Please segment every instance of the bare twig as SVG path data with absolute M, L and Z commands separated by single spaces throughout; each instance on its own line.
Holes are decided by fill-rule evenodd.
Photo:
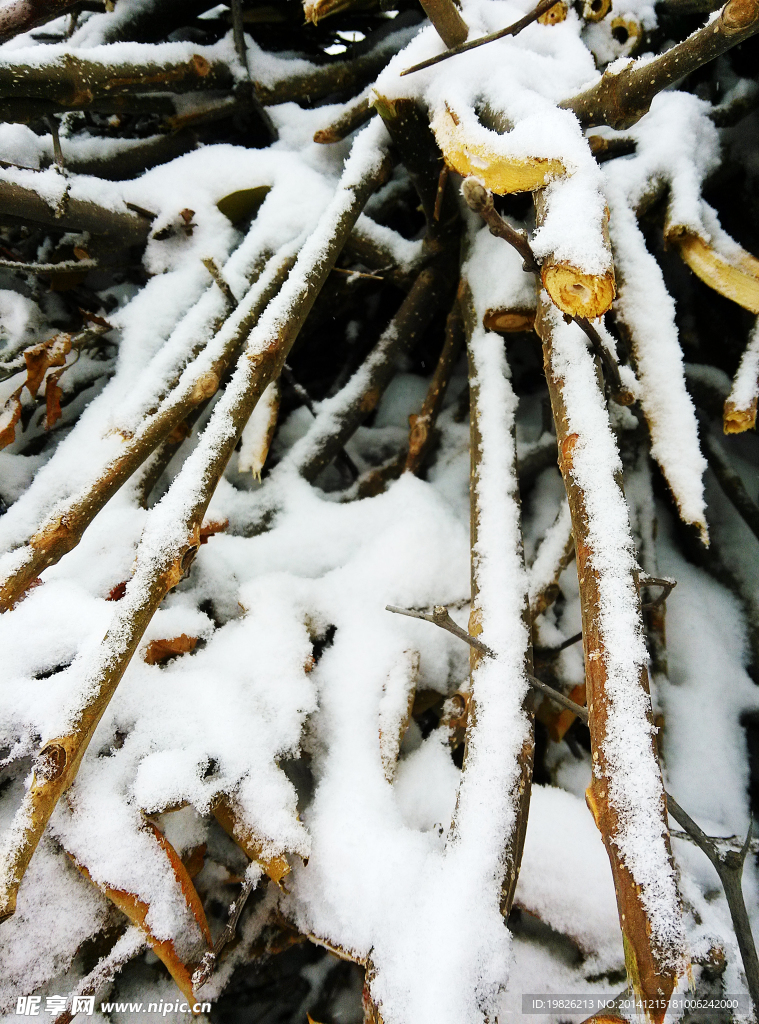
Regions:
M 724 843 L 709 837 L 671 795 L 667 793 L 667 806 L 671 815 L 706 855 L 716 870 L 723 887 L 740 951 L 749 990 L 755 1009 L 759 1009 L 759 961 L 742 890 L 742 876 L 745 860 L 750 847 L 752 834 L 752 824 L 750 822 L 745 841 L 740 851 L 730 848 L 725 850 Z
M 501 30 L 468 42 L 462 42 L 449 48 L 446 52 L 435 57 L 428 59 L 401 72 L 401 76 L 407 75 L 434 65 L 451 57 L 505 37 L 516 35 L 529 25 L 536 21 L 559 2 L 559 0 L 541 0 L 533 10 L 511 25 Z
M 385 610 L 430 622 L 451 633 L 484 656 L 495 658 L 498 657 L 490 648 L 456 624 L 449 614 L 446 606 L 435 606 L 432 614 L 411 609 L 405 609 L 395 606 L 387 605 Z M 553 700 L 561 706 L 571 711 L 587 724 L 588 718 L 587 709 L 576 703 L 554 688 L 540 680 L 530 673 L 526 673 L 527 680 L 530 685 Z M 577 638 L 571 638 L 571 643 L 575 642 Z
M 238 301 L 233 292 L 230 286 L 224 277 L 220 269 L 212 257 L 202 259 L 204 265 L 224 296 L 230 311 L 238 307 Z
M 472 210 L 480 215 L 493 236 L 502 238 L 515 248 L 523 260 L 523 268 L 526 272 L 539 273 L 540 268 L 525 233 L 517 230 L 507 223 L 495 209 L 492 192 L 474 177 L 467 177 L 462 184 L 462 193 L 467 204 Z
M 205 953 L 200 964 L 193 974 L 192 979 L 193 988 L 198 989 L 207 982 L 212 973 L 221 954 L 227 945 L 234 939 L 238 922 L 249 897 L 255 888 L 260 877 L 260 870 L 257 866 L 251 865 L 246 873 L 241 889 L 236 898 L 229 906 L 227 923 L 215 943 L 213 949 Z

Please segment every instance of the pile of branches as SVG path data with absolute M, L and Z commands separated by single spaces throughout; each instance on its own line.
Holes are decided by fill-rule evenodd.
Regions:
M 330 1018 L 476 1024 L 530 990 L 622 992 L 599 1020 L 621 1017 L 628 997 L 661 1022 L 675 993 L 739 994 L 735 1020 L 759 1007 L 759 966 L 741 880 L 749 851 L 747 761 L 741 721 L 759 708 L 759 609 L 753 588 L 759 509 L 749 492 L 759 389 L 759 273 L 757 0 L 575 1 L 465 0 L 232 0 L 232 7 L 182 0 L 4 0 L 0 6 L 0 634 L 4 653 L 0 769 L 0 1003 L 10 1014 L 46 1002 L 56 1024 L 73 1019 L 91 997 L 171 1004 L 176 1019 L 224 1005 L 224 990 L 300 950 L 296 1004 L 277 994 L 279 1019 Z M 719 700 L 698 683 L 716 635 Z M 693 747 L 710 727 L 719 767 L 692 763 Z M 682 610 L 668 661 L 665 610 Z

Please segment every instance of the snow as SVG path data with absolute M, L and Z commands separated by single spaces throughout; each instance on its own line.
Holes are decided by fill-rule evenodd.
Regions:
M 652 929 L 652 936 L 664 958 L 678 974 L 684 970 L 684 941 L 675 876 L 669 860 L 661 823 L 659 768 L 651 744 L 650 699 L 639 682 L 647 660 L 634 583 L 635 561 L 627 508 L 615 476 L 622 467 L 597 382 L 594 363 L 578 326 L 565 323 L 550 307 L 547 312 L 553 336 L 553 374 L 562 381 L 562 392 L 567 412 L 567 435 L 577 434 L 577 441 L 572 450 L 572 476 L 584 497 L 590 565 L 598 579 L 599 598 L 598 621 L 606 673 L 607 717 L 603 748 L 608 797 L 619 818 L 619 830 L 614 839 L 624 862 L 638 886 Z
M 754 326 L 734 379 L 728 400 L 737 410 L 749 410 L 759 394 L 759 320 Z
M 118 887 L 148 903 L 150 929 L 193 957 L 200 936 L 173 871 L 146 820 L 155 820 L 181 855 L 207 842 L 210 854 L 197 883 L 225 910 L 231 892 L 211 811 L 220 794 L 231 794 L 268 855 L 289 858 L 285 894 L 270 885 L 240 925 L 241 941 L 201 993 L 216 999 L 276 908 L 306 932 L 371 963 L 371 991 L 387 1024 L 479 1024 L 520 1012 L 523 992 L 605 992 L 624 963 L 609 860 L 582 794 L 593 777 L 590 755 L 553 743 L 544 761 L 552 784 L 534 786 L 511 932 L 500 914 L 501 886 L 516 822 L 519 757 L 527 735 L 524 604 L 554 577 L 572 525 L 556 467 L 545 469 L 519 508 L 516 459 L 540 441 L 540 393 L 515 396 L 522 353 L 481 325 L 489 308 L 533 309 L 537 287 L 514 251 L 469 217 L 463 267 L 471 292 L 474 328 L 470 344 L 480 435 L 475 570 L 482 640 L 498 654 L 469 673 L 467 646 L 431 624 L 386 613 L 385 604 L 428 609 L 443 603 L 464 628 L 470 609 L 470 428 L 454 418 L 458 395 L 467 384 L 463 363 L 454 370 L 436 460 L 423 478 L 405 475 L 376 498 L 357 500 L 307 484 L 298 470 L 366 383 L 366 363 L 337 396 L 290 412 L 262 466 L 262 437 L 273 410 L 265 390 L 205 514 L 230 525 L 200 548 L 190 572 L 154 613 L 23 881 L 16 916 L 4 924 L 0 1009 L 12 1018 L 16 997 L 31 990 L 70 992 L 82 984 L 81 945 L 119 920 L 101 888 Z M 28 557 L 30 535 L 82 498 L 111 463 L 144 436 L 149 419 L 189 395 L 224 352 L 245 343 L 239 365 L 161 479 L 152 509 L 138 505 L 139 473 L 99 512 L 78 543 L 0 623 L 0 718 L 2 838 L 9 840 L 34 751 L 72 726 L 104 667 L 120 656 L 152 578 L 187 542 L 187 522 L 205 501 L 198 482 L 234 444 L 238 413 L 254 406 L 256 360 L 271 351 L 329 255 L 329 237 L 351 209 L 354 186 L 377 168 L 390 143 L 378 117 L 351 140 L 330 147 L 311 142 L 348 104 L 333 102 L 308 109 L 289 102 L 270 109 L 280 141 L 259 151 L 224 143 L 207 144 L 125 183 L 51 169 L 52 139 L 20 125 L 0 126 L 1 180 L 32 187 L 54 205 L 65 195 L 125 213 L 129 202 L 156 213 L 143 259 L 145 285 L 115 285 L 108 378 L 87 355 L 61 379 L 64 389 L 94 382 L 69 408 L 53 454 L 23 455 L 21 442 L 0 453 L 0 578 Z M 599 274 L 610 265 L 603 229 L 607 205 L 619 293 L 615 310 L 633 333 L 635 366 L 620 369 L 646 415 L 656 458 L 687 521 L 711 527 L 729 563 L 756 577 L 754 541 L 707 484 L 670 296 L 634 217 L 654 186 L 669 188 L 668 223 L 706 237 L 730 260 L 740 255 L 700 193 L 719 161 L 719 140 L 705 101 L 668 89 L 630 132 L 637 152 L 598 167 L 574 116 L 554 105 L 598 78 L 590 48 L 620 54 L 572 11 L 561 25 L 541 25 L 403 79 L 398 71 L 443 49 L 431 25 L 389 34 L 384 51 L 405 45 L 374 84 L 376 94 L 419 100 L 434 120 L 449 104 L 470 132 L 506 159 L 559 160 L 567 172 L 546 190 L 548 216 L 531 241 L 536 252 Z M 708 832 L 746 834 L 748 768 L 741 716 L 759 711 L 741 605 L 733 595 L 679 555 L 674 533 L 641 472 L 627 491 L 642 549 L 634 551 L 627 504 L 614 479 L 623 467 L 584 337 L 554 313 L 556 363 L 564 379 L 577 480 L 586 492 L 589 539 L 600 581 L 610 707 L 606 748 L 611 799 L 620 817 L 619 848 L 641 891 L 656 937 L 678 967 L 717 940 L 728 951 L 728 991 L 743 991 L 730 921 L 711 866 L 695 848 L 674 840 L 681 904 L 659 823 L 659 779 L 639 676 L 648 662 L 632 579 L 638 559 L 679 580 L 668 602 L 669 676 L 655 679 L 667 787 Z M 115 42 L 135 8 L 84 18 L 68 42 L 44 46 L 21 36 L 0 49 L 0 76 L 20 61 L 36 68 L 75 52 L 97 63 L 183 61 L 198 53 L 243 77 L 228 33 L 218 44 Z M 429 382 L 401 361 L 374 417 L 348 442 L 355 459 L 404 444 Z M 7 275 L 0 296 L 4 359 L 48 337 L 56 299 Z M 446 729 L 404 728 L 414 695 L 431 691 L 442 699 L 468 691 L 475 706 L 463 773 L 453 761 Z M 429 248 L 371 219 L 381 202 L 409 187 L 399 171 L 356 223 L 406 274 L 423 265 Z M 576 569 L 571 563 L 558 580 L 562 598 L 535 625 L 540 644 L 559 643 L 580 627 Z M 271 87 L 318 65 L 294 54 L 266 52 L 247 37 L 251 77 Z M 529 0 L 464 0 L 471 37 L 501 28 L 527 12 Z M 120 997 L 175 999 L 175 987 L 138 959 L 118 981 Z M 118 158 L 128 142 L 63 128 L 63 148 L 73 159 Z M 252 224 L 232 224 L 216 204 L 252 187 L 270 190 Z M 733 386 L 733 401 L 756 397 L 758 336 L 755 328 Z M 194 651 L 157 666 L 143 660 L 150 642 L 184 635 L 198 639 Z M 555 660 L 556 683 L 567 689 L 585 678 L 578 644 Z M 241 304 L 231 315 L 201 261 L 214 258 Z M 255 324 L 250 314 L 283 267 L 294 264 L 282 289 Z M 130 928 L 103 965 L 141 953 L 142 934 Z M 649 0 L 628 0 L 614 13 L 656 27 Z M 499 137 L 478 120 L 485 101 L 512 127 Z M 735 461 L 755 492 L 755 448 L 744 447 Z M 242 877 L 245 859 L 229 840 L 226 859 Z M 749 907 L 756 906 L 756 874 L 749 864 L 745 881 Z M 613 424 L 622 439 L 632 417 L 615 410 Z M 184 209 L 193 210 L 193 235 L 181 231 Z M 17 375 L 2 383 L 4 400 L 24 379 Z M 716 369 L 695 370 L 728 391 Z M 65 850 L 87 867 L 95 886 L 79 873 Z M 121 601 L 107 599 L 126 580 Z

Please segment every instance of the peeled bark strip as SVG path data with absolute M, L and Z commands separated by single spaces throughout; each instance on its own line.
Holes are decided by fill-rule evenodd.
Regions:
M 755 428 L 759 393 L 759 321 L 757 321 L 752 332 L 733 381 L 733 386 L 724 406 L 723 421 L 724 434 L 738 433 Z
M 581 94 L 563 101 L 558 106 L 574 111 L 584 127 L 607 125 L 618 130 L 624 130 L 635 124 L 648 110 L 656 94 L 755 34 L 759 29 L 759 0 L 729 0 L 717 18 L 659 56 L 644 62 L 632 62 L 619 70 L 613 67 L 605 72 L 599 82 Z
M 229 321 L 231 329 L 219 354 L 204 368 L 200 366 L 173 389 L 152 416 L 146 417 L 139 431 L 127 441 L 118 457 L 111 461 L 87 489 L 56 508 L 24 545 L 13 553 L 13 567 L 0 582 L 0 613 L 9 610 L 45 568 L 55 564 L 78 544 L 86 528 L 114 494 L 129 479 L 160 445 L 170 441 L 188 419 L 215 394 L 223 377 L 269 302 L 278 291 L 295 260 L 291 245 L 273 259 L 258 288 L 252 290 L 234 322 Z
M 555 178 L 562 176 L 566 170 L 564 164 L 559 160 L 534 157 L 519 157 L 502 154 L 497 145 L 498 135 L 480 124 L 471 124 L 475 116 L 473 111 L 466 115 L 454 110 L 447 102 L 431 122 L 439 146 L 448 164 L 463 176 L 475 175 L 489 190 L 500 195 L 524 191 L 534 191 L 543 187 Z
M 626 504 L 618 480 L 621 464 L 592 358 L 576 325 L 566 325 L 541 292 L 535 329 L 543 341 L 545 368 L 559 444 L 560 462 L 572 517 L 581 599 L 593 775 L 586 797 L 607 848 L 615 884 L 629 980 L 637 996 L 644 1000 L 648 1019 L 661 1024 L 675 983 L 687 968 L 685 940 L 675 874 L 670 851 L 664 792 L 656 753 L 646 665 L 647 659 L 636 580 L 637 570 Z
M 532 779 L 534 736 L 526 674 L 531 668 L 527 606 L 527 580 L 523 564 L 516 459 L 515 426 L 516 400 L 508 380 L 509 372 L 501 338 L 479 327 L 480 312 L 465 304 L 472 399 L 470 419 L 470 510 L 472 607 L 468 631 L 497 655 L 493 659 L 470 647 L 471 682 L 461 783 L 452 833 L 464 832 L 474 809 L 469 803 L 476 791 L 478 777 L 489 757 L 482 750 L 493 742 L 498 753 L 488 768 L 499 779 L 500 805 L 487 808 L 494 817 L 494 828 L 501 843 L 501 911 L 506 918 L 513 903 L 526 832 Z
M 601 274 L 590 274 L 566 261 L 557 259 L 550 254 L 542 260 L 540 270 L 543 285 L 557 307 L 565 314 L 586 319 L 594 319 L 603 315 L 611 306 L 616 294 L 615 276 L 608 231 L 608 212 L 600 229 L 599 246 L 608 255 L 607 266 Z M 534 193 L 536 225 L 540 229 L 550 214 L 550 200 L 542 190 Z
M 267 385 L 278 376 L 299 331 L 359 215 L 375 188 L 386 179 L 389 165 L 381 138 L 370 125 L 355 143 L 336 194 L 298 258 L 287 282 L 253 331 L 233 377 L 191 456 L 187 460 L 163 500 L 150 513 L 136 557 L 134 571 L 101 646 L 94 651 L 85 672 L 82 702 L 74 716 L 75 725 L 67 735 L 45 741 L 36 761 L 32 782 L 4 838 L 0 868 L 0 920 L 14 913 L 18 888 L 45 827 L 61 795 L 71 786 L 92 736 L 154 614 L 166 594 L 181 581 L 191 565 L 200 543 L 200 527 L 211 497 L 251 413 Z
M 674 229 L 668 232 L 667 239 L 676 246 L 683 260 L 698 277 L 717 292 L 755 314 L 759 314 L 759 259 L 746 252 L 731 258 L 721 253 L 711 244 L 692 232 Z

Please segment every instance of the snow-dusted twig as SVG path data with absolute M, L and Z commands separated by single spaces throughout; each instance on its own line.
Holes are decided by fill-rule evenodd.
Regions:
M 22 0 L 6 0 L 0 7 L 0 43 L 6 41 L 39 25 L 58 17 L 76 4 L 79 0 Z
M 209 363 L 193 368 L 167 396 L 153 415 L 145 418 L 137 432 L 126 442 L 116 458 L 109 463 L 91 484 L 64 504 L 57 506 L 23 546 L 14 552 L 13 567 L 0 582 L 0 611 L 8 611 L 44 569 L 56 563 L 77 544 L 88 525 L 113 495 L 147 459 L 187 418 L 216 393 L 220 382 L 258 318 L 281 286 L 295 259 L 292 246 L 286 246 L 271 262 L 257 289 L 251 289 L 247 302 L 224 339 L 219 351 Z
M 57 208 L 51 205 L 41 192 L 9 180 L 0 180 L 0 214 L 10 215 L 24 221 L 29 221 L 64 230 L 88 231 L 95 235 L 104 235 L 116 239 L 122 247 L 144 244 L 152 225 L 148 219 L 127 209 L 117 210 L 102 206 L 91 200 L 80 199 L 69 196 Z
M 685 944 L 664 808 L 664 792 L 655 749 L 635 560 L 627 508 L 617 477 L 619 457 L 591 356 L 574 326 L 564 324 L 544 293 L 540 294 L 536 329 L 543 342 L 545 369 L 559 444 L 560 464 L 572 516 L 583 623 L 586 681 L 594 776 L 586 795 L 610 857 L 625 945 L 628 976 L 637 995 L 660 1002 L 660 1010 L 652 1011 L 651 1018 L 660 1023 L 677 978 L 686 970 Z
M 321 404 L 317 419 L 305 437 L 295 445 L 288 459 L 308 481 L 314 481 L 330 463 L 371 411 L 375 408 L 395 373 L 395 366 L 398 356 L 409 349 L 419 337 L 443 301 L 450 286 L 446 267 L 438 265 L 422 271 L 396 314 L 363 364 L 339 393 Z
M 246 872 L 241 889 L 234 901 L 229 906 L 227 923 L 214 944 L 213 949 L 204 954 L 200 964 L 193 974 L 192 979 L 193 988 L 198 989 L 207 982 L 213 971 L 220 956 L 228 944 L 234 939 L 238 923 L 248 899 L 255 888 L 261 876 L 260 869 L 255 865 L 251 865 Z
M 659 56 L 639 62 L 631 62 L 623 68 L 612 67 L 606 71 L 598 82 L 582 93 L 563 101 L 559 106 L 573 111 L 585 127 L 607 125 L 618 130 L 625 130 L 635 124 L 648 110 L 654 97 L 661 91 L 755 34 L 759 29 L 759 2 L 755 0 L 729 0 L 717 18 Z
M 702 442 L 707 461 L 721 488 L 743 520 L 755 536 L 759 539 L 759 507 L 750 496 L 740 476 L 732 466 L 726 456 L 722 447 L 717 441 L 707 423 L 702 419 L 701 424 Z
M 724 404 L 723 427 L 725 434 L 738 433 L 754 428 L 757 416 L 757 404 L 759 397 L 759 320 L 756 321 L 733 381 L 732 389 Z
M 401 77 L 432 66 L 451 57 L 502 38 L 516 35 L 539 18 L 557 4 L 561 0 L 540 0 L 533 10 L 511 25 L 503 29 L 479 38 L 452 46 L 444 53 L 419 63 L 402 71 Z
M 724 890 L 743 964 L 750 995 L 756 1012 L 759 1008 L 759 961 L 742 890 L 742 877 L 745 860 L 750 848 L 752 836 L 752 824 L 750 822 L 745 841 L 739 851 L 725 846 L 725 842 L 708 837 L 697 824 L 671 795 L 667 794 L 667 807 L 671 815 L 709 859 L 718 874 Z
M 341 141 L 351 134 L 376 115 L 376 111 L 369 103 L 368 98 L 364 97 L 356 102 L 328 126 L 315 132 L 314 137 L 314 142 L 322 144 L 329 144 Z
M 559 578 L 574 556 L 574 542 L 571 517 L 568 505 L 564 502 L 558 512 L 555 521 L 544 536 L 528 574 L 529 586 L 528 592 L 531 618 L 535 619 L 552 605 L 559 593 Z
M 100 959 L 96 965 L 79 983 L 67 999 L 67 1008 L 52 1019 L 52 1024 L 70 1024 L 76 1015 L 72 1010 L 74 997 L 96 996 L 108 985 L 112 983 L 118 973 L 126 964 L 148 948 L 148 944 L 144 931 L 134 925 L 129 925 L 113 946 L 109 953 Z
M 496 658 L 496 654 L 478 639 L 456 624 L 444 606 L 436 606 L 432 614 L 410 609 L 406 609 L 388 605 L 385 610 L 430 622 L 451 633 L 484 656 Z M 527 673 L 526 677 L 530 686 L 548 697 L 562 707 L 571 711 L 587 724 L 588 718 L 587 709 L 578 704 L 553 687 L 539 679 L 531 673 Z M 578 641 L 578 637 L 572 637 L 561 646 L 557 651 Z
M 0 919 L 14 914 L 19 886 L 47 823 L 62 793 L 70 787 L 94 732 L 154 614 L 166 594 L 187 574 L 200 544 L 200 526 L 213 493 L 249 417 L 264 389 L 276 378 L 303 323 L 369 196 L 387 177 L 389 166 L 381 136 L 369 126 L 357 139 L 335 196 L 299 255 L 287 282 L 252 331 L 233 377 L 190 458 L 185 463 L 162 502 L 151 511 L 137 552 L 133 574 L 101 645 L 91 653 L 73 729 L 66 735 L 43 741 L 30 786 L 4 838 L 0 868 Z

